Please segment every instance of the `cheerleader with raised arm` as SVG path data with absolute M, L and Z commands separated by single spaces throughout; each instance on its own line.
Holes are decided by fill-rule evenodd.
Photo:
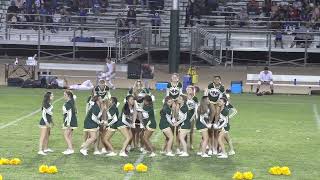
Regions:
M 80 153 L 86 156 L 88 155 L 88 152 L 87 152 L 90 145 L 95 143 L 97 139 L 97 133 L 100 123 L 101 125 L 100 117 L 101 119 L 103 109 L 100 109 L 98 102 L 99 100 L 99 96 L 95 95 L 91 100 L 94 104 L 93 105 L 88 112 L 85 119 L 84 124 L 84 130 L 87 135 L 87 137 L 85 141 L 82 145 L 80 151 Z
M 174 119 L 172 111 L 172 107 L 173 101 L 172 97 L 168 96 L 165 99 L 163 107 L 161 111 L 160 112 L 160 121 L 159 126 L 165 137 L 165 141 L 164 145 L 163 150 L 165 150 L 166 156 L 174 156 L 176 155 L 172 153 L 172 150 L 174 135 L 172 130 Z
M 129 144 L 132 139 L 133 134 L 132 136 L 131 128 L 135 128 L 135 123 L 137 116 L 137 112 L 136 110 L 134 97 L 132 95 L 128 95 L 126 98 L 126 102 L 122 110 L 121 119 L 122 120 L 118 121 L 118 130 L 124 135 L 125 139 L 121 150 L 119 154 L 119 156 L 126 157 L 128 156 L 126 152 L 126 150 Z M 128 151 L 130 150 L 129 148 Z
M 63 152 L 63 154 L 68 155 L 73 154 L 74 152 L 72 141 L 73 131 L 75 129 L 78 127 L 77 120 L 77 115 L 76 117 L 77 111 L 75 101 L 75 95 L 71 92 L 73 91 L 65 91 L 64 94 L 64 98 L 66 101 L 63 106 L 63 115 L 64 119 L 63 126 L 64 133 L 63 134 L 68 147 L 66 151 Z
M 143 132 L 143 138 L 144 144 L 147 150 L 151 153 L 148 157 L 152 157 L 156 156 L 153 146 L 151 143 L 150 138 L 156 129 L 156 122 L 154 112 L 153 102 L 151 96 L 148 95 L 144 97 L 143 116 L 143 123 L 145 128 Z
M 191 123 L 191 127 L 189 135 L 189 141 L 190 149 L 193 149 L 193 140 L 194 128 L 197 115 L 198 102 L 198 98 L 195 95 L 195 87 L 193 86 L 188 86 L 186 90 L 188 101 L 187 99 L 188 113 L 188 119 L 190 119 Z
M 197 153 L 197 155 L 201 155 L 201 157 L 210 157 L 206 152 L 209 141 L 209 137 L 208 128 L 209 130 L 212 126 L 212 124 L 210 122 L 210 106 L 209 102 L 210 103 L 207 96 L 203 96 L 201 100 L 200 104 L 197 110 L 198 117 L 196 123 L 196 128 L 201 132 L 202 138 L 200 145 L 200 152 Z
M 38 154 L 41 155 L 47 155 L 47 153 L 52 152 L 54 151 L 48 148 L 48 147 L 50 132 L 51 128 L 53 125 L 53 117 L 52 119 L 53 111 L 52 101 L 54 97 L 52 92 L 46 92 L 43 99 L 42 106 L 42 117 L 39 124 L 40 130 L 39 149 Z
M 178 97 L 178 101 L 180 109 L 179 109 L 177 122 L 173 123 L 175 127 L 179 127 L 178 132 L 179 130 L 179 137 L 181 145 L 184 151 L 180 152 L 179 156 L 184 157 L 190 156 L 189 155 L 187 149 L 187 145 L 186 138 L 188 133 L 190 133 L 191 125 L 191 118 L 192 117 L 188 116 L 188 111 L 187 100 L 188 100 L 186 96 L 183 95 Z M 177 152 L 179 152 L 178 150 Z

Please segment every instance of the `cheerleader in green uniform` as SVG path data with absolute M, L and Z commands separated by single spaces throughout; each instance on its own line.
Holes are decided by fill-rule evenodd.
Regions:
M 119 154 L 119 156 L 126 157 L 128 156 L 126 152 L 126 150 L 129 144 L 132 139 L 132 135 L 131 128 L 135 128 L 135 123 L 137 116 L 137 112 L 136 110 L 134 97 L 131 95 L 130 95 L 126 97 L 126 102 L 122 110 L 121 118 L 122 119 L 118 121 L 118 130 L 124 135 L 125 139 L 121 150 Z
M 221 110 L 221 108 L 218 102 L 219 99 L 223 97 L 225 97 L 225 89 L 221 82 L 221 77 L 219 76 L 214 76 L 214 78 L 213 82 L 208 85 L 208 89 L 205 90 L 205 95 L 208 96 L 210 103 L 210 119 L 211 123 L 216 124 L 218 122 Z M 217 149 L 213 147 L 217 147 L 218 145 L 218 131 L 214 129 L 210 129 L 209 132 L 210 143 L 212 148 L 212 149 L 209 150 L 208 154 L 211 155 L 216 155 L 217 153 Z
M 85 119 L 84 124 L 84 131 L 88 133 L 88 137 L 84 143 L 82 145 L 80 151 L 80 153 L 86 156 L 88 155 L 87 151 L 90 145 L 96 142 L 97 138 L 97 134 L 98 128 L 101 123 L 100 118 L 101 118 L 103 109 L 100 109 L 99 105 L 98 104 L 99 96 L 94 96 L 91 100 L 95 103 L 94 104 L 88 112 Z
M 210 104 L 208 103 L 210 103 L 207 96 L 203 96 L 200 103 L 199 107 L 197 111 L 198 117 L 196 123 L 196 129 L 200 131 L 202 136 L 202 140 L 200 144 L 200 148 L 201 152 L 198 152 L 197 155 L 201 155 L 201 157 L 211 157 L 206 153 L 206 149 L 208 145 L 209 141 L 209 137 L 208 128 L 209 130 L 212 126 L 212 125 L 209 118 L 210 116 L 210 107 L 209 109 Z
M 163 150 L 165 150 L 166 156 L 176 156 L 172 152 L 173 139 L 174 137 L 172 129 L 174 120 L 171 107 L 172 107 L 173 101 L 172 97 L 168 96 L 165 99 L 165 101 L 162 109 L 160 112 L 160 121 L 159 126 L 161 130 L 165 136 L 165 141 L 164 145 Z
M 77 120 L 77 115 L 76 117 L 77 111 L 75 103 L 75 95 L 71 92 L 73 91 L 65 91 L 64 94 L 64 98 L 66 101 L 63 106 L 63 111 L 64 121 L 63 123 L 64 137 L 67 144 L 68 148 L 67 150 L 63 152 L 63 154 L 68 155 L 73 154 L 74 152 L 73 146 L 72 143 L 72 138 L 73 130 L 77 128 L 78 127 Z
M 152 157 L 156 156 L 153 146 L 151 143 L 150 138 L 156 129 L 156 122 L 154 112 L 152 97 L 148 95 L 144 97 L 143 115 L 143 122 L 145 129 L 143 132 L 143 137 L 144 145 L 146 146 L 147 150 L 151 152 L 152 153 L 148 156 L 151 157 Z
M 183 83 L 179 82 L 179 74 L 175 73 L 171 76 L 171 81 L 167 86 L 166 96 L 168 96 L 172 98 L 173 99 L 172 110 L 173 116 L 176 120 L 178 117 L 179 109 L 180 109 L 178 101 L 177 103 L 177 99 L 182 93 L 182 84 Z M 179 137 L 178 126 L 177 128 L 173 127 L 172 130 L 176 138 L 176 143 L 178 147 L 180 146 Z M 180 150 L 181 149 L 177 148 L 177 154 L 180 154 Z
M 193 149 L 193 136 L 195 123 L 197 115 L 198 102 L 198 98 L 195 95 L 195 91 L 194 86 L 188 86 L 186 90 L 187 94 L 187 98 L 188 98 L 187 102 L 188 110 L 188 118 L 190 119 L 191 123 L 191 130 L 189 134 L 190 138 L 189 136 L 190 149 Z
M 178 101 L 180 109 L 179 110 L 177 122 L 173 123 L 175 127 L 179 127 L 178 132 L 179 130 L 179 137 L 181 145 L 183 149 L 183 151 L 178 156 L 185 157 L 189 156 L 187 149 L 187 145 L 186 138 L 188 133 L 190 133 L 191 125 L 191 118 L 192 117 L 188 116 L 188 107 L 186 103 L 187 103 L 187 96 L 186 96 L 183 95 L 178 97 Z
M 101 100 L 110 99 L 111 97 L 110 88 L 106 85 L 106 81 L 102 79 L 100 79 L 97 86 L 94 89 L 94 95 L 98 95 L 101 99 L 100 102 Z
M 227 125 L 228 129 L 228 131 L 225 132 L 225 139 L 229 146 L 229 150 L 228 155 L 235 155 L 235 153 L 231 137 L 229 130 L 230 131 L 230 120 L 237 114 L 237 110 L 230 102 L 230 96 L 231 95 L 227 94 L 228 102 L 227 101 L 226 106 L 229 110 L 229 121 Z
M 225 135 L 228 130 L 229 132 L 228 120 L 229 122 L 229 110 L 227 106 L 226 107 L 227 101 L 227 99 L 226 98 L 222 98 L 218 100 L 218 104 L 222 107 L 221 112 L 219 116 L 219 119 L 217 124 L 214 124 L 213 128 L 217 130 L 218 130 L 218 144 L 221 149 L 221 153 L 218 154 L 218 158 L 228 158 L 228 156 L 226 152 L 224 143 L 225 139 Z
M 171 77 L 171 81 L 167 86 L 166 96 L 167 96 L 171 97 L 174 101 L 173 105 L 172 106 L 173 112 L 175 116 L 176 119 L 179 111 L 179 107 L 177 102 L 177 98 L 182 94 L 182 84 L 183 83 L 179 82 L 179 75 L 176 73 L 174 73 Z
M 53 108 L 52 104 L 51 104 L 54 97 L 52 92 L 46 92 L 43 99 L 42 106 L 42 117 L 39 124 L 40 130 L 39 149 L 38 154 L 41 155 L 47 155 L 47 153 L 52 152 L 54 152 L 52 150 L 48 148 L 48 145 L 51 127 L 53 126 L 53 121 L 52 117 L 53 113 Z
M 143 118 L 142 114 L 143 110 L 144 102 L 143 103 L 144 98 L 146 95 L 150 95 L 151 96 L 149 89 L 145 88 L 141 80 L 137 80 L 132 88 L 129 90 L 128 95 L 132 95 L 134 97 L 135 101 L 135 105 L 137 113 L 137 118 L 135 124 L 135 128 L 131 128 L 131 131 L 133 136 L 132 140 L 133 146 L 133 148 L 137 148 L 140 147 L 140 150 L 143 151 L 143 133 L 142 131 L 144 127 L 143 126 L 143 121 L 142 123 Z
M 214 76 L 214 78 L 213 82 L 208 85 L 208 89 L 206 89 L 205 94 L 207 96 L 208 96 L 210 103 L 210 107 L 212 115 L 211 116 L 211 121 L 216 123 L 219 118 L 219 113 L 220 115 L 221 108 L 217 102 L 220 98 L 225 97 L 225 89 L 221 82 L 221 77 L 219 76 Z
M 108 156 L 116 156 L 117 154 L 115 152 L 111 142 L 112 135 L 113 136 L 117 129 L 117 123 L 119 119 L 119 111 L 117 107 L 117 105 L 118 101 L 116 97 L 111 97 L 107 103 L 106 105 L 107 113 L 107 121 L 105 122 L 104 123 L 106 127 L 106 131 L 101 135 L 102 142 L 104 145 L 109 151 L 107 155 Z

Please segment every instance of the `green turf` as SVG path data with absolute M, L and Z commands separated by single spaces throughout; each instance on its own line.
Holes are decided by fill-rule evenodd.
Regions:
M 188 179 L 192 180 L 207 179 L 227 180 L 231 178 L 235 171 L 252 171 L 257 179 L 276 180 L 280 179 L 301 180 L 318 180 L 320 173 L 320 139 L 320 130 L 316 122 L 313 107 L 315 103 L 320 113 L 320 98 L 316 96 L 294 96 L 280 95 L 257 97 L 253 95 L 232 95 L 232 103 L 238 108 L 238 113 L 231 123 L 231 133 L 237 155 L 223 160 L 215 158 L 203 159 L 195 155 L 196 151 L 191 152 L 192 156 L 187 158 L 174 157 L 170 158 L 159 155 L 153 159 L 145 157 L 142 162 L 149 166 L 149 171 L 143 174 L 135 173 L 131 179 Z M 6 180 L 59 179 L 73 180 L 79 179 L 84 180 L 93 179 L 97 180 L 108 179 L 123 179 L 126 175 L 122 170 L 122 165 L 129 162 L 134 163 L 141 155 L 137 152 L 129 153 L 129 158 L 115 157 L 111 158 L 94 156 L 83 157 L 78 153 L 79 147 L 82 142 L 82 127 L 84 116 L 85 102 L 89 92 L 76 92 L 77 97 L 78 116 L 80 128 L 75 131 L 74 142 L 77 153 L 71 156 L 65 156 L 60 153 L 66 148 L 61 129 L 62 119 L 61 111 L 63 100 L 57 102 L 54 106 L 54 120 L 56 125 L 53 129 L 50 141 L 50 147 L 56 151 L 47 157 L 37 156 L 39 132 L 38 124 L 40 117 L 40 112 L 0 130 L 0 157 L 10 158 L 17 157 L 23 160 L 23 164 L 19 166 L 0 166 L 0 172 Z M 40 108 L 42 96 L 45 90 L 39 89 L 27 89 L 0 87 L 0 127 L 5 125 Z M 290 166 L 292 173 L 291 177 L 272 176 L 267 173 L 270 166 Z M 56 165 L 60 173 L 53 175 L 45 175 L 37 173 L 40 164 Z M 162 146 L 163 137 L 159 130 L 154 135 L 153 141 L 158 150 Z M 123 137 L 117 132 L 112 140 L 116 150 L 120 149 Z M 111 93 L 118 97 L 121 103 L 126 92 L 125 90 L 117 90 Z M 163 93 L 155 92 L 157 100 L 156 109 L 160 109 Z M 63 91 L 54 90 L 55 99 L 62 97 Z M 194 147 L 199 144 L 200 137 L 198 132 L 196 132 Z M 157 120 L 159 120 L 159 111 L 157 111 Z

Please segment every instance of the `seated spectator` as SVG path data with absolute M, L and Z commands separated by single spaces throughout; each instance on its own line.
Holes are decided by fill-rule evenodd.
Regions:
M 81 24 L 85 24 L 86 23 L 86 19 L 87 13 L 86 9 L 82 8 L 80 8 L 79 13 L 80 18 L 80 22 Z
M 241 27 L 245 26 L 247 22 L 249 19 L 249 17 L 247 13 L 244 8 L 243 8 L 238 15 L 239 22 L 239 26 Z
M 7 16 L 7 21 L 10 22 L 16 22 L 18 21 L 17 19 L 17 15 L 15 14 L 19 13 L 19 9 L 16 5 L 14 1 L 11 1 L 11 5 L 8 7 L 7 12 L 8 13 Z
M 128 12 L 127 15 L 127 24 L 131 23 L 130 22 L 135 25 L 136 25 L 136 13 L 134 9 L 135 8 L 130 7 Z
M 257 0 L 250 0 L 248 4 L 247 5 L 247 10 L 248 14 L 253 15 L 258 15 L 259 13 L 259 6 L 257 2 L 255 1 Z
M 282 49 L 283 49 L 283 45 L 282 34 L 281 30 L 277 30 L 275 33 L 275 39 L 274 44 L 276 49 L 278 43 L 280 43 Z
M 257 87 L 256 94 L 259 95 L 259 92 L 261 85 L 265 85 L 270 86 L 271 92 L 272 95 L 274 93 L 273 80 L 273 76 L 271 70 L 270 72 L 268 67 L 265 67 L 263 72 L 262 70 L 260 73 L 259 78 L 259 79 Z

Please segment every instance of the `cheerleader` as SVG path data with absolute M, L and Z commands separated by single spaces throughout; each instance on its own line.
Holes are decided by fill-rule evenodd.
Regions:
M 66 151 L 62 152 L 64 153 L 62 154 L 69 155 L 74 153 L 74 151 L 72 143 L 72 138 L 73 130 L 77 128 L 78 127 L 77 122 L 77 115 L 76 117 L 77 111 L 74 97 L 75 97 L 71 91 L 65 91 L 64 94 L 64 98 L 66 101 L 63 106 L 63 116 L 64 121 L 63 123 L 64 137 L 68 147 Z
M 117 129 L 117 124 L 119 115 L 119 111 L 117 107 L 117 105 L 118 101 L 116 97 L 111 97 L 108 104 L 107 108 L 107 122 L 105 123 L 107 127 L 106 131 L 102 136 L 102 141 L 105 146 L 109 149 L 109 153 L 105 156 L 116 156 L 117 154 L 116 152 L 115 154 L 111 141 L 112 136 L 113 136 Z
M 178 113 L 180 108 L 179 106 L 179 102 L 178 104 L 177 99 L 182 93 L 182 85 L 180 81 L 179 83 L 179 75 L 176 73 L 174 73 L 171 77 L 171 81 L 167 86 L 166 96 L 168 96 L 172 98 L 173 99 L 172 110 L 174 118 L 177 119 L 178 117 Z M 179 145 L 180 147 L 178 127 L 173 127 L 175 128 L 172 128 L 174 135 L 175 133 L 177 148 L 177 154 L 181 154 L 180 153 Z
M 128 156 L 126 152 L 126 150 L 129 144 L 132 139 L 133 134 L 132 136 L 131 128 L 135 128 L 135 123 L 137 116 L 137 110 L 136 112 L 134 97 L 131 95 L 130 95 L 126 97 L 126 102 L 122 110 L 122 114 L 121 121 L 118 121 L 118 128 L 120 132 L 124 135 L 125 139 L 121 150 L 119 154 L 119 156 L 126 157 Z
M 212 125 L 211 124 L 209 118 L 210 114 L 209 101 L 207 96 L 203 96 L 200 103 L 199 107 L 197 110 L 198 117 L 196 123 L 196 129 L 200 131 L 202 136 L 202 140 L 200 144 L 200 148 L 201 152 L 198 152 L 197 155 L 201 155 L 201 157 L 210 157 L 206 152 L 207 147 L 209 142 L 209 136 L 208 129 L 210 129 Z
M 194 131 L 195 121 L 197 114 L 198 103 L 198 99 L 195 95 L 195 91 L 194 86 L 188 86 L 186 90 L 187 94 L 187 98 L 188 98 L 187 102 L 188 110 L 188 119 L 192 120 L 191 121 L 191 128 L 189 136 L 190 136 L 189 139 L 190 145 L 190 149 L 193 149 L 193 135 Z
M 230 100 L 230 96 L 231 95 L 227 94 L 228 101 L 226 106 L 229 110 L 229 120 L 227 126 L 228 131 L 225 132 L 225 139 L 228 144 L 230 149 L 228 153 L 228 155 L 234 155 L 235 153 L 233 146 L 232 140 L 229 132 L 230 128 L 230 121 L 237 113 L 237 109 L 230 103 L 229 98 Z
M 143 138 L 144 144 L 146 147 L 151 153 L 149 156 L 150 157 L 155 157 L 156 155 L 154 151 L 154 149 L 151 143 L 150 138 L 155 130 L 156 130 L 156 122 L 154 113 L 153 102 L 151 96 L 148 95 L 144 97 L 143 117 L 143 122 L 145 129 L 143 133 Z
M 38 154 L 46 156 L 48 152 L 49 153 L 54 151 L 50 149 L 48 147 L 50 132 L 51 128 L 53 125 L 53 118 L 52 120 L 53 111 L 52 113 L 53 108 L 52 104 L 51 104 L 54 97 L 52 92 L 46 92 L 43 99 L 42 106 L 42 117 L 39 124 L 40 130 L 39 149 Z
M 179 75 L 176 73 L 174 73 L 171 77 L 171 81 L 167 86 L 166 96 L 167 96 L 171 97 L 174 101 L 174 103 L 172 105 L 173 110 L 175 114 L 176 119 L 179 111 L 178 103 L 176 102 L 178 97 L 182 94 L 182 85 L 180 81 L 179 83 Z
M 87 114 L 84 123 L 84 130 L 87 135 L 87 137 L 85 141 L 82 145 L 80 151 L 80 153 L 86 156 L 88 155 L 87 151 L 90 145 L 95 143 L 97 139 L 97 133 L 99 125 L 101 124 L 100 119 L 101 118 L 103 109 L 100 109 L 99 104 L 98 106 L 99 96 L 92 96 L 94 97 L 90 100 L 95 103 L 94 104 L 90 109 Z
M 223 97 L 225 97 L 225 89 L 223 85 L 221 83 L 221 77 L 219 76 L 214 76 L 214 78 L 213 82 L 208 85 L 208 89 L 205 90 L 205 96 L 208 96 L 210 103 L 210 119 L 211 123 L 216 124 L 217 124 L 220 114 L 222 106 L 221 108 L 219 105 L 218 100 Z M 211 155 L 216 155 L 217 153 L 218 139 L 217 141 L 218 135 L 218 131 L 217 131 L 214 129 L 210 129 L 209 131 L 209 135 L 211 146 L 212 147 L 209 151 L 208 154 Z
M 227 100 L 226 98 L 222 98 L 218 100 L 218 104 L 222 107 L 221 112 L 219 116 L 219 119 L 217 124 L 214 124 L 214 129 L 218 130 L 218 144 L 221 149 L 221 153 L 218 154 L 218 158 L 228 158 L 228 156 L 226 152 L 224 143 L 226 134 L 229 130 L 230 126 L 228 126 L 229 116 L 229 110 L 227 106 L 226 107 Z
M 159 126 L 161 130 L 165 136 L 165 143 L 163 149 L 165 149 L 166 156 L 174 156 L 176 155 L 172 153 L 172 148 L 174 136 L 172 130 L 173 125 L 173 121 L 175 121 L 172 114 L 172 107 L 173 101 L 172 97 L 168 96 L 165 99 L 165 101 L 162 109 L 160 112 L 160 117 L 161 115 Z
M 111 98 L 110 89 L 106 84 L 106 81 L 104 79 L 100 79 L 97 86 L 94 89 L 94 95 L 98 95 L 101 99 L 100 101 L 102 100 L 109 99 Z
M 145 88 L 141 80 L 137 80 L 132 88 L 129 90 L 128 95 L 132 95 L 133 96 L 135 100 L 135 104 L 137 112 L 137 118 L 135 124 L 135 128 L 131 128 L 131 129 L 133 136 L 132 140 L 134 148 L 139 146 L 140 143 L 141 151 L 143 151 L 143 136 L 142 130 L 143 128 L 143 122 L 142 124 L 143 117 L 142 115 L 144 103 L 143 101 L 145 96 L 148 95 L 152 96 L 149 90 L 150 89 Z
M 210 103 L 210 107 L 212 115 L 211 116 L 211 121 L 216 123 L 219 118 L 219 116 L 221 109 L 217 102 L 220 98 L 225 97 L 225 89 L 223 85 L 221 83 L 221 77 L 219 76 L 214 76 L 214 78 L 213 82 L 208 85 L 208 89 L 206 89 L 205 94 L 205 96 L 208 96 Z
M 188 107 L 186 103 L 187 101 L 187 97 L 185 96 L 179 96 L 178 98 L 179 108 L 180 106 L 178 117 L 178 121 L 174 123 L 175 128 L 176 127 L 179 127 L 178 132 L 179 130 L 179 138 L 183 151 L 178 156 L 185 157 L 189 156 L 187 149 L 187 145 L 186 138 L 188 133 L 190 133 L 191 125 L 191 118 L 192 117 L 188 116 Z

